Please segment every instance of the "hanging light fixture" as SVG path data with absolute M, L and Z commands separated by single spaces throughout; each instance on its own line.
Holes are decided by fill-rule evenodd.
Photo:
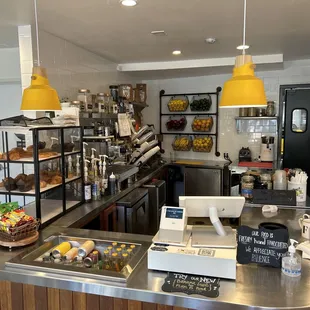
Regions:
M 59 100 L 56 90 L 49 86 L 49 82 L 47 76 L 46 69 L 40 66 L 39 36 L 38 23 L 37 5 L 36 0 L 34 0 L 35 21 L 36 27 L 36 35 L 37 55 L 37 59 L 38 65 L 33 67 L 31 79 L 31 85 L 24 90 L 22 99 L 21 110 L 24 111 L 46 111 L 61 110 L 61 106 Z
M 263 81 L 255 76 L 254 69 L 255 69 L 255 65 L 252 60 L 252 56 L 245 54 L 245 50 L 247 46 L 245 41 L 246 33 L 246 22 L 247 0 L 244 0 L 244 13 L 242 55 L 236 56 L 235 66 L 233 70 L 233 75 L 231 79 L 225 82 L 221 99 L 220 104 L 220 108 L 228 108 L 251 107 L 257 107 L 266 106 L 267 104 Z

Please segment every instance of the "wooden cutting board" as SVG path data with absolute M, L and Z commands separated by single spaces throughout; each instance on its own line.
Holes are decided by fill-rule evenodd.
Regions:
M 38 240 L 39 234 L 37 231 L 35 234 L 27 238 L 20 240 L 12 242 L 13 241 L 6 241 L 2 239 L 0 239 L 0 246 L 8 247 L 11 248 L 16 247 L 20 247 L 28 245 L 33 243 Z

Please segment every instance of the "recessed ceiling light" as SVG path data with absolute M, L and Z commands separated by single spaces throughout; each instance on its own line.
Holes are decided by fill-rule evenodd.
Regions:
M 137 5 L 137 0 L 122 0 L 120 1 L 122 5 L 131 7 Z
M 251 47 L 248 45 L 239 45 L 241 46 L 237 46 L 238 51 L 239 50 L 248 49 Z
M 180 55 L 181 53 L 181 51 L 180 50 L 176 50 L 171 53 L 174 55 Z
M 211 44 L 213 44 L 217 41 L 216 38 L 211 37 L 206 39 L 205 38 L 206 43 Z

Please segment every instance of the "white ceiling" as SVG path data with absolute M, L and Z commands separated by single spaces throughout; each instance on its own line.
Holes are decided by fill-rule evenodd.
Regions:
M 241 44 L 243 0 L 140 0 L 138 6 L 129 8 L 121 6 L 118 0 L 37 0 L 39 9 L 39 20 L 41 28 L 51 33 L 68 40 L 118 63 L 179 60 L 184 59 L 213 58 L 233 56 L 237 54 L 236 46 Z M 310 57 L 310 0 L 248 0 L 248 20 L 247 43 L 251 45 L 251 54 L 257 55 L 283 53 L 285 60 L 300 59 Z M 33 4 L 31 0 L 1 0 L 0 27 L 25 24 L 33 22 Z M 154 37 L 149 33 L 153 30 L 166 30 L 167 36 Z M 213 45 L 205 44 L 204 39 L 211 36 L 217 38 L 218 42 Z M 180 57 L 172 56 L 171 52 L 179 48 L 183 53 Z M 0 31 L 0 44 L 2 43 Z

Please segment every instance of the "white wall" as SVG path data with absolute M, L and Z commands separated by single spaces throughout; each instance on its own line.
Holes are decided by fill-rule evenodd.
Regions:
M 197 77 L 162 80 L 148 80 L 142 81 L 148 85 L 148 103 L 150 107 L 143 111 L 144 123 L 151 123 L 155 124 L 156 130 L 159 131 L 159 92 L 162 88 L 168 93 L 214 92 L 217 86 L 223 87 L 224 82 L 232 76 L 229 73 L 224 75 L 216 75 Z M 220 109 L 219 125 L 220 129 L 219 148 L 222 156 L 224 152 L 228 152 L 232 160 L 238 159 L 238 151 L 243 146 L 249 146 L 252 151 L 253 158 L 259 156 L 260 142 L 260 138 L 264 130 L 264 126 L 259 130 L 250 129 L 252 133 L 237 134 L 236 130 L 234 117 L 238 115 L 238 109 Z M 279 98 L 279 86 L 289 84 L 310 83 L 310 59 L 304 60 L 290 62 L 285 62 L 283 70 L 259 72 L 255 75 L 263 79 L 268 99 L 278 102 Z M 184 158 L 203 159 L 214 160 L 218 158 L 214 156 L 214 148 L 210 154 L 190 152 L 176 152 L 177 158 Z M 173 135 L 165 135 L 163 146 L 166 152 L 167 157 L 172 150 L 171 145 L 174 139 Z
M 117 64 L 95 54 L 72 43 L 44 31 L 39 31 L 40 56 L 41 66 L 46 67 L 49 80 L 52 87 L 56 89 L 60 98 L 67 97 L 71 100 L 76 100 L 78 89 L 82 88 L 86 88 L 90 89 L 92 93 L 105 92 L 109 90 L 108 86 L 115 83 L 132 82 L 132 78 L 128 75 L 118 72 L 116 69 Z M 21 63 L 23 82 L 23 89 L 29 86 L 32 70 L 33 63 L 36 63 L 37 57 L 37 53 L 34 33 L 30 25 L 19 27 L 19 34 L 21 53 Z

